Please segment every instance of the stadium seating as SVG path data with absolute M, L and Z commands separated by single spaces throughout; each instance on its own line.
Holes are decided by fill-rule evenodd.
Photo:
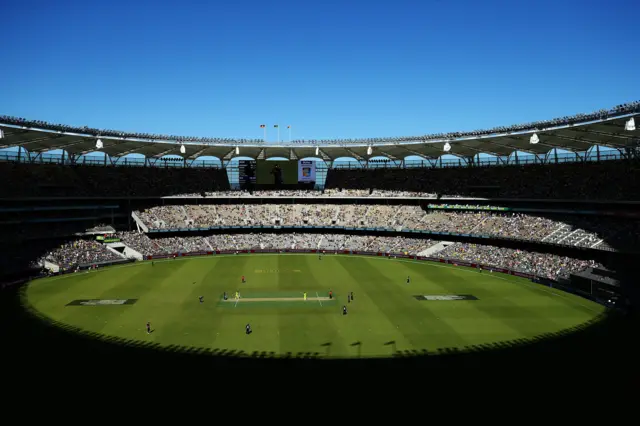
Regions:
M 193 168 L 124 167 L 40 165 L 35 165 L 15 163 L 0 163 L 0 181 L 12 183 L 0 186 L 0 198 L 15 197 L 58 197 L 71 196 L 94 197 L 129 197 L 162 196 L 193 192 L 229 190 L 229 182 L 225 170 L 215 169 Z
M 212 235 L 204 237 L 176 237 L 151 239 L 146 234 L 126 232 L 118 235 L 124 243 L 146 256 L 182 253 L 240 250 L 291 249 L 300 249 L 319 250 L 328 252 L 337 251 L 361 251 L 417 255 L 439 242 L 434 240 L 397 237 L 360 236 L 337 234 L 262 234 Z M 593 261 L 587 261 L 549 254 L 474 244 L 454 243 L 434 255 L 444 259 L 454 259 L 497 267 L 511 269 L 552 279 L 600 265 Z M 54 253 L 52 257 L 58 256 Z
M 640 221 L 603 216 L 550 215 L 543 216 L 514 213 L 499 213 L 491 211 L 466 211 L 424 210 L 419 206 L 407 206 L 332 204 L 222 204 L 218 205 L 184 205 L 156 206 L 143 211 L 135 211 L 137 215 L 150 230 L 185 228 L 207 228 L 213 226 L 279 225 L 284 226 L 333 226 L 363 228 L 389 228 L 397 230 L 426 230 L 437 232 L 484 235 L 500 238 L 510 238 L 608 250 L 615 244 L 617 248 L 633 249 L 640 243 Z
M 361 169 L 353 170 L 331 169 L 327 176 L 326 189 L 344 189 L 409 191 L 474 197 L 532 199 L 627 200 L 638 200 L 640 196 L 640 162 L 636 160 L 610 160 L 612 161 L 557 164 L 553 165 L 537 165 L 449 168 L 430 169 L 424 168 L 398 169 Z
M 329 169 L 325 193 L 306 191 L 277 191 L 276 196 L 316 196 L 427 197 L 464 197 L 530 199 L 630 200 L 640 198 L 640 162 L 636 160 L 611 160 L 600 162 L 490 167 L 383 169 L 361 169 L 355 170 Z M 0 179 L 13 184 L 0 187 L 0 197 L 77 196 L 95 197 L 199 195 L 206 192 L 208 196 L 220 196 L 220 192 L 231 189 L 225 169 L 138 167 L 69 166 L 37 164 L 0 163 Z M 251 194 L 244 192 L 224 192 L 222 196 L 269 196 L 274 194 L 264 191 L 258 191 Z

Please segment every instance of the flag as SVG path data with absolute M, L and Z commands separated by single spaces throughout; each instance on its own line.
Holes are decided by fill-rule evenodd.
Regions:
M 279 126 L 280 125 L 276 124 L 275 123 L 274 128 L 278 128 Z
M 261 123 L 260 128 L 266 128 L 266 125 L 262 124 Z
M 289 125 L 286 127 L 289 129 L 292 127 Z

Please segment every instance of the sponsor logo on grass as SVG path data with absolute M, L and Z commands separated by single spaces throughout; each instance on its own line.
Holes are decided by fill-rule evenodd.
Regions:
M 75 300 L 67 304 L 67 306 L 97 306 L 120 305 L 130 305 L 135 303 L 138 299 L 89 299 L 87 300 Z
M 478 298 L 472 295 L 415 295 L 414 298 L 421 301 L 445 301 L 466 300 L 478 300 Z

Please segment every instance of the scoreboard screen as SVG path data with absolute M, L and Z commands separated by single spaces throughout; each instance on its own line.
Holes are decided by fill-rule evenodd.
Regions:
M 239 182 L 242 186 L 242 184 L 256 184 L 256 160 L 239 160 L 238 162 L 239 178 Z
M 267 184 L 272 185 L 285 184 L 289 185 L 298 183 L 298 165 L 296 161 L 285 161 L 263 160 L 259 160 L 257 164 L 257 184 Z

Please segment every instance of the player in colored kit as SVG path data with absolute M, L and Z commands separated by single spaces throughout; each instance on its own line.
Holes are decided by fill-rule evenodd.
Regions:
M 352 292 L 350 294 L 352 302 L 354 299 L 354 293 Z
M 329 294 L 329 299 L 332 299 L 333 295 L 332 291 L 330 289 Z
M 307 294 L 305 291 L 303 294 L 304 301 L 308 300 L 307 299 Z
M 348 303 L 351 303 L 351 297 L 349 293 L 347 295 L 347 299 Z
M 151 333 L 150 322 L 147 322 L 146 324 L 147 334 L 150 334 Z
M 235 299 L 238 300 L 239 298 L 239 293 L 237 290 L 235 293 Z
M 343 307 L 343 315 L 347 315 L 347 309 L 345 304 Z
M 409 284 L 410 284 L 410 276 L 407 276 L 407 278 L 406 283 Z
M 199 299 L 200 303 L 203 303 L 203 296 L 199 296 Z
M 243 284 L 246 283 L 245 276 L 242 276 L 241 279 L 241 281 Z
M 250 324 L 247 324 L 245 327 L 245 331 L 247 335 L 251 334 L 252 332 L 252 330 Z

